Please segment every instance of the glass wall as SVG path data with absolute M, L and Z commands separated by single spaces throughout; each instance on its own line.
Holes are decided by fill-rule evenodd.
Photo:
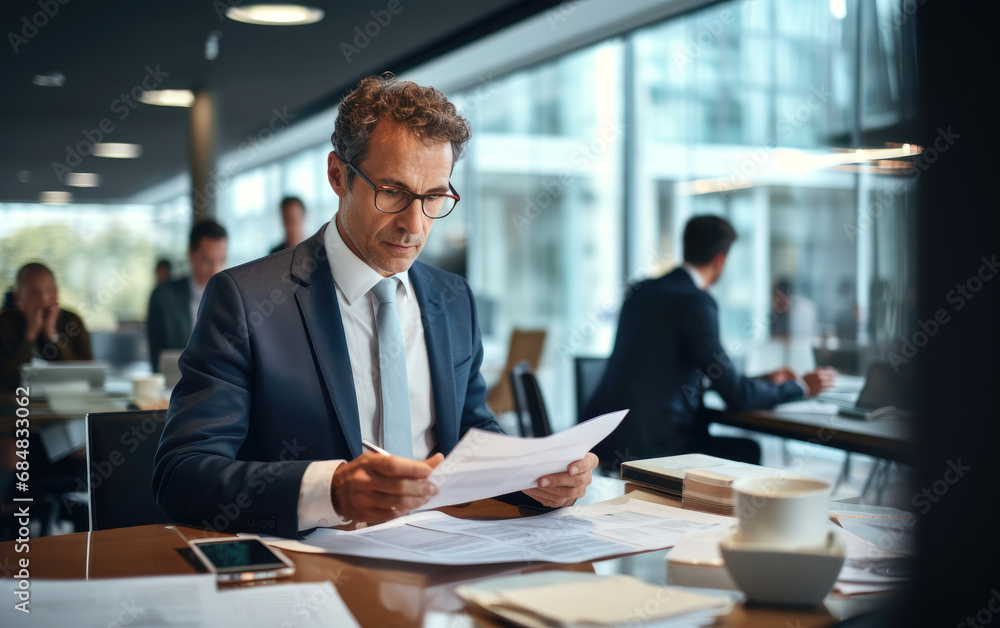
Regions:
M 183 198 L 160 205 L 73 205 L 61 207 L 32 204 L 0 204 L 0 287 L 5 291 L 14 289 L 17 270 L 25 263 L 36 261 L 49 265 L 56 277 L 61 306 L 80 315 L 89 330 L 115 331 L 121 324 L 145 320 L 149 296 L 155 284 L 154 270 L 157 258 L 163 256 L 173 260 L 175 251 L 186 250 L 186 234 L 190 228 L 191 206 Z

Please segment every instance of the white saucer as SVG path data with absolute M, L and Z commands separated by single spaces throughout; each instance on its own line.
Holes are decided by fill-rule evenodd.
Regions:
M 788 549 L 771 545 L 742 542 L 738 537 L 737 528 L 721 540 L 720 549 L 727 568 L 733 579 L 750 600 L 762 603 L 812 606 L 821 603 L 833 587 L 844 561 L 844 544 L 837 526 L 831 523 L 826 544 L 818 547 Z

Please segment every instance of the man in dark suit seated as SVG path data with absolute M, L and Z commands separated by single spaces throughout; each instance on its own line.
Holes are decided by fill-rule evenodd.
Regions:
M 328 161 L 328 181 L 339 198 L 339 210 L 326 226 L 296 247 L 219 273 L 209 283 L 191 340 L 180 360 L 182 378 L 174 390 L 155 462 L 153 489 L 161 510 L 175 520 L 230 531 L 256 531 L 291 537 L 314 527 L 389 520 L 421 506 L 438 490 L 426 478 L 470 428 L 501 431 L 485 404 L 486 386 L 480 371 L 483 351 L 473 294 L 463 278 L 416 261 L 436 220 L 445 219 L 459 199 L 448 179 L 470 135 L 468 123 L 439 91 L 387 76 L 366 78 L 340 105 Z M 547 508 L 568 505 L 584 494 L 598 459 L 591 453 L 562 472 L 540 478 L 536 487 L 508 499 Z M 381 445 L 390 455 L 363 452 L 362 439 Z
M 41 263 L 29 263 L 21 267 L 16 275 L 17 289 L 17 307 L 4 311 L 0 318 L 0 385 L 10 394 L 20 382 L 18 366 L 30 362 L 34 356 L 49 361 L 80 360 L 92 360 L 92 353 L 89 335 L 81 319 L 74 313 L 60 308 L 54 273 Z
M 270 254 L 296 246 L 305 239 L 305 206 L 300 198 L 292 196 L 281 199 L 280 207 L 285 236 L 284 241 L 271 249 Z
M 746 378 L 739 374 L 720 343 L 717 302 L 706 290 L 721 277 L 730 246 L 737 235 L 727 220 L 713 216 L 696 216 L 687 223 L 683 237 L 684 265 L 661 277 L 641 282 L 633 288 L 622 306 L 615 346 L 604 375 L 584 415 L 592 416 L 627 407 L 631 410 L 617 430 L 595 449 L 605 466 L 616 466 L 625 460 L 697 452 L 758 464 L 761 450 L 754 440 L 710 437 L 705 421 L 698 418 L 702 394 L 709 387 L 718 391 L 730 410 L 762 409 L 804 396 L 813 396 L 832 385 L 835 370 L 820 368 L 799 379 L 789 369 L 781 369 L 762 378 Z
M 192 274 L 173 281 L 168 280 L 157 285 L 150 297 L 147 319 L 147 334 L 151 365 L 154 372 L 159 371 L 159 356 L 164 349 L 182 349 L 187 345 L 205 288 L 210 278 L 224 268 L 227 254 L 227 234 L 225 229 L 216 222 L 209 220 L 195 224 L 190 233 L 188 255 Z

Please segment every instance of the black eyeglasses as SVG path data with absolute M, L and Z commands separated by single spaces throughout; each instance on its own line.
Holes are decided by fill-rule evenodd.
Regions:
M 376 185 L 362 173 L 359 169 L 349 162 L 343 161 L 346 165 L 363 179 L 375 191 L 374 203 L 377 210 L 384 213 L 393 214 L 400 213 L 408 207 L 414 199 L 420 199 L 422 211 L 429 219 L 441 219 L 450 214 L 461 198 L 449 181 L 449 188 L 452 194 L 435 193 L 431 194 L 418 194 L 400 187 L 388 185 Z

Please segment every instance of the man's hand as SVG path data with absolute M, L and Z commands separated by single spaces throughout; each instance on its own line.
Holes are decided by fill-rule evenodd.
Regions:
M 332 505 L 341 517 L 358 522 L 383 522 L 406 514 L 425 503 L 438 492 L 438 488 L 426 479 L 445 457 L 441 454 L 436 454 L 423 462 L 383 454 L 366 453 L 352 461 L 341 465 L 334 472 L 331 487 Z
M 38 336 L 43 331 L 45 324 L 45 310 L 43 306 L 35 301 L 18 305 L 27 319 L 27 325 L 25 337 L 29 343 L 35 343 Z
M 588 452 L 583 459 L 572 463 L 567 468 L 567 472 L 558 473 L 544 476 L 538 479 L 537 484 L 538 488 L 527 489 L 522 491 L 546 507 L 560 507 L 572 505 L 576 500 L 584 495 L 592 480 L 592 470 L 597 467 L 599 461 L 596 455 Z
M 807 389 L 806 394 L 807 397 L 812 397 L 833 386 L 835 377 L 838 371 L 831 367 L 820 367 L 804 376 L 803 380 Z
M 787 367 L 783 367 L 765 375 L 763 378 L 773 384 L 780 384 L 789 381 L 793 381 L 798 378 L 797 374 L 791 369 Z
M 48 305 L 44 308 L 43 321 L 43 325 L 42 330 L 48 339 L 54 340 L 57 336 L 56 324 L 60 310 L 58 303 Z

